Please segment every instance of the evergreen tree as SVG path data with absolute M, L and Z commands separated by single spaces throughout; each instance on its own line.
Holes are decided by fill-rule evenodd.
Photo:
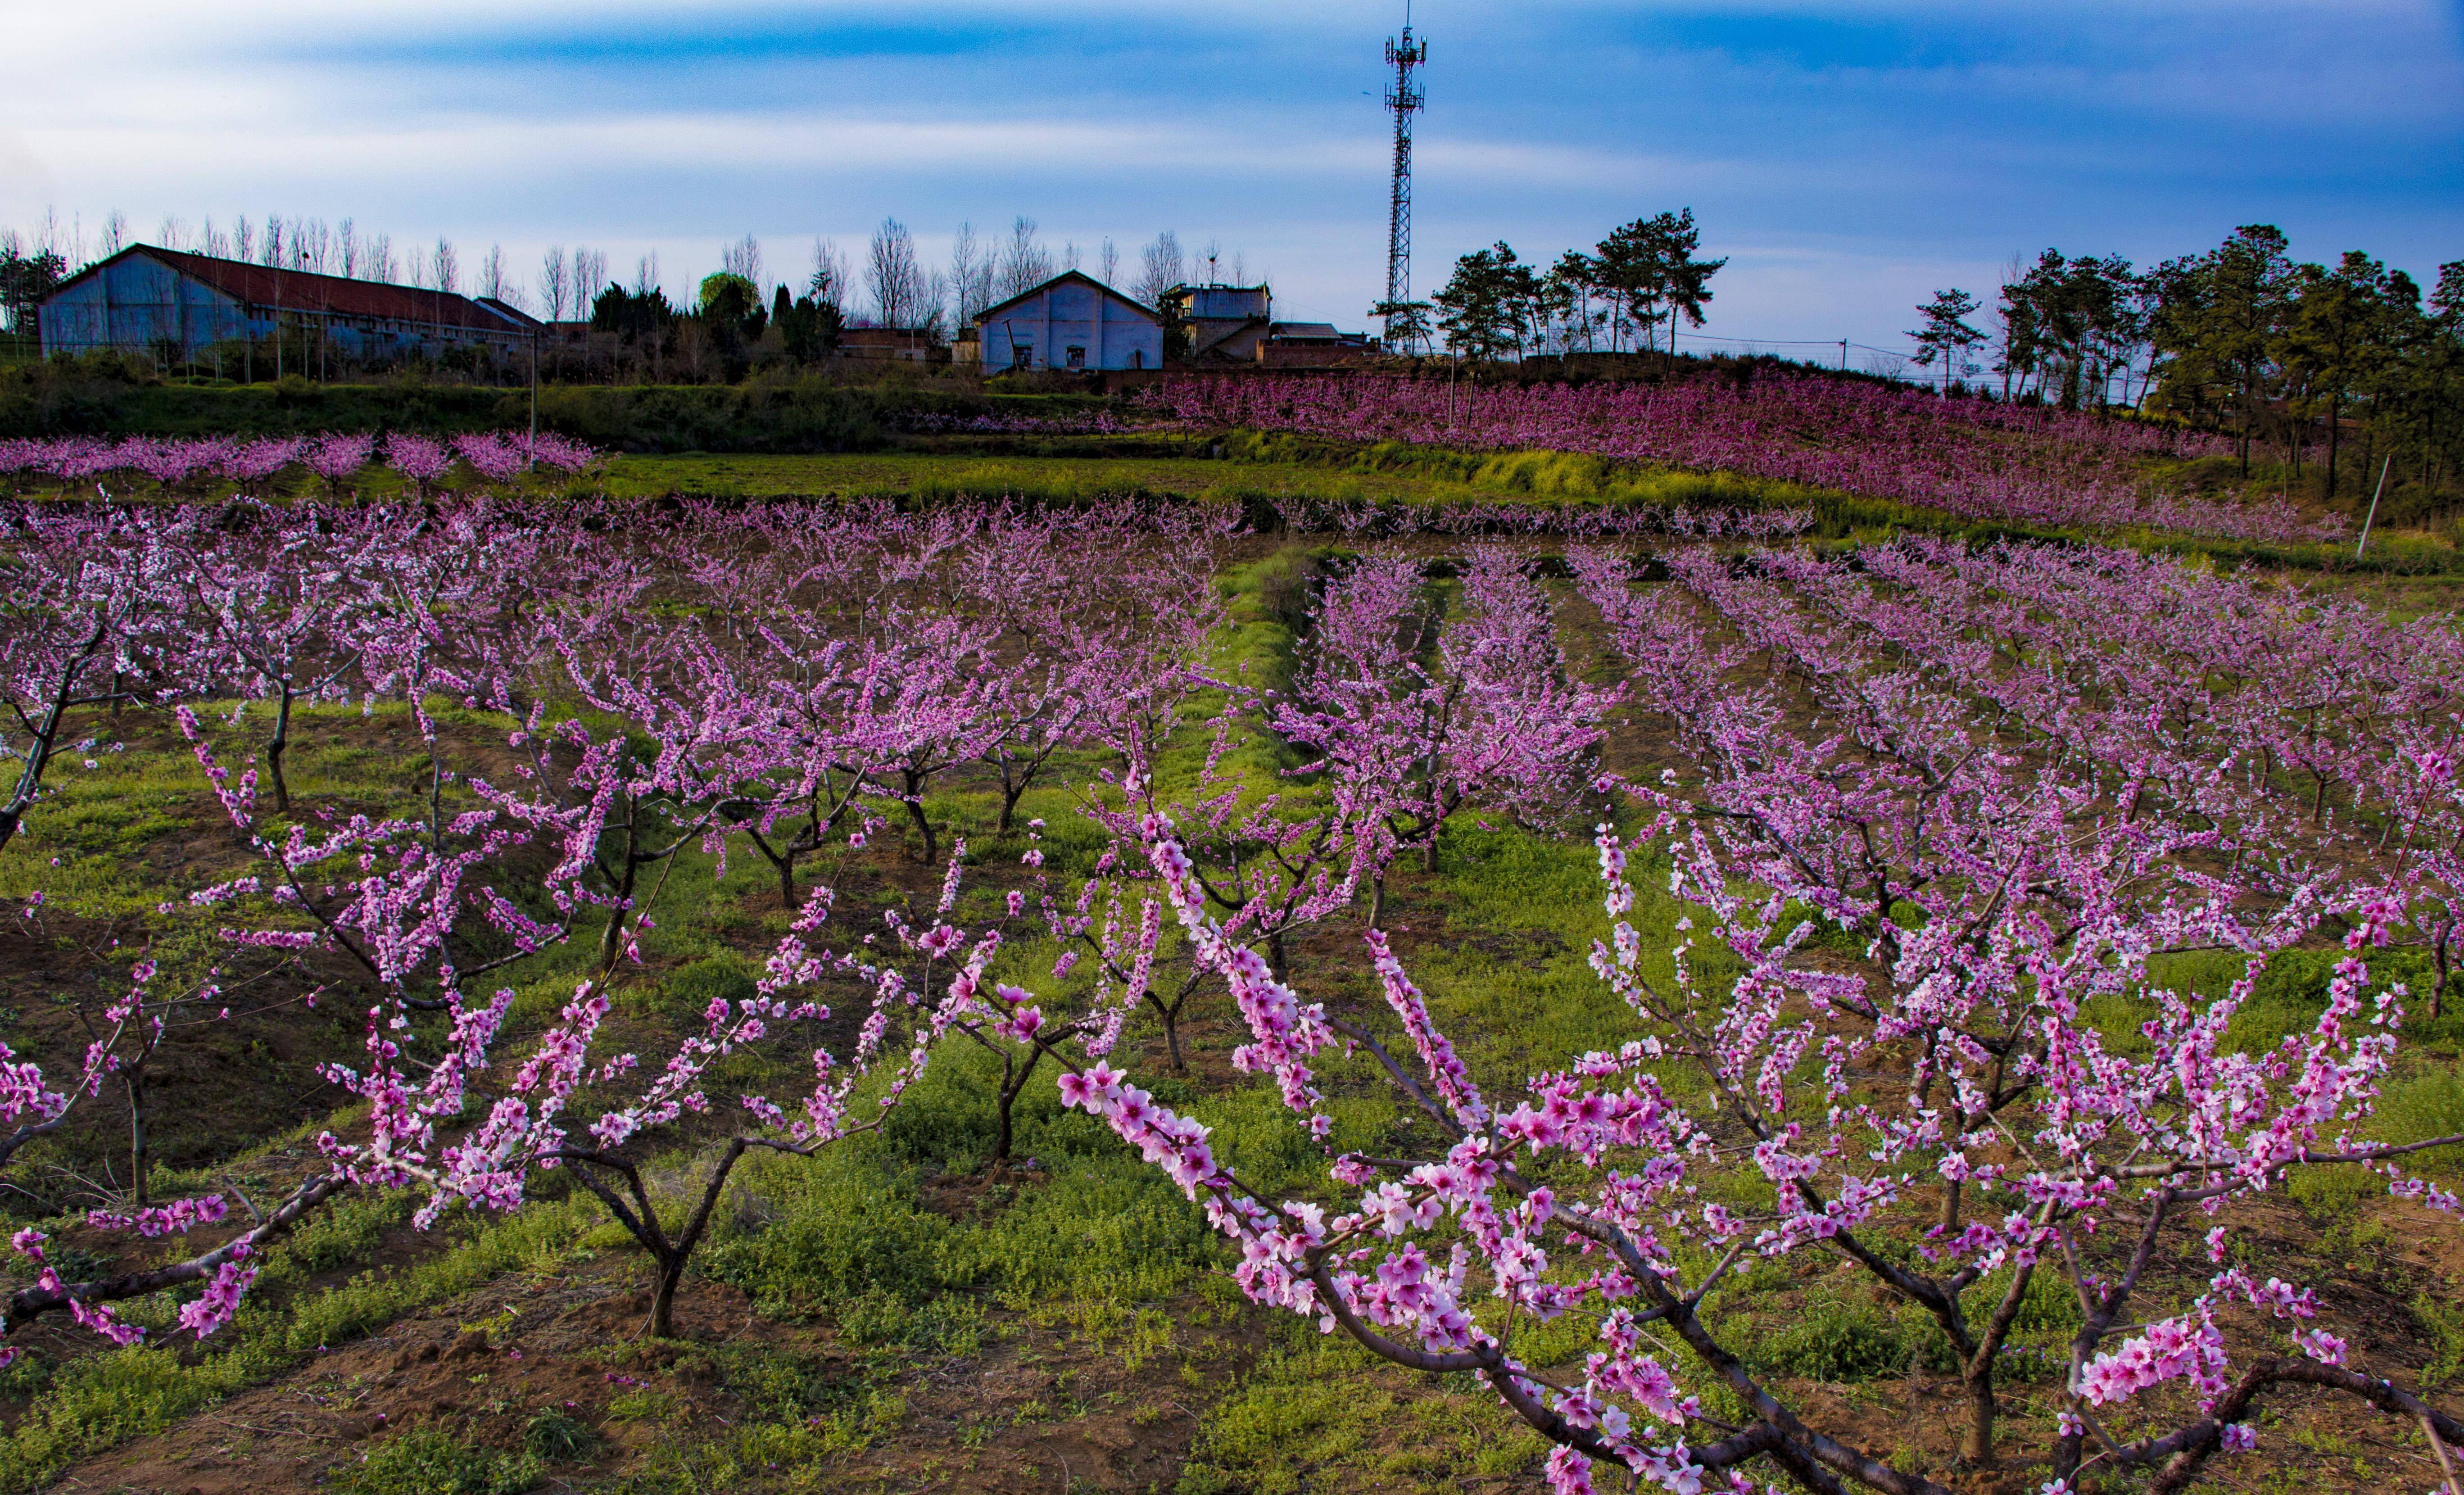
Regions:
M 1965 350 L 1986 341 L 1986 335 L 1966 320 L 1981 304 L 1968 292 L 1956 288 L 1937 291 L 1930 301 L 1918 307 L 1925 326 L 1906 334 L 1920 344 L 1915 361 L 1921 367 L 1930 365 L 1937 358 L 1943 363 L 1943 386 L 1946 396 L 1956 365 Z
M 1473 362 L 1495 361 L 1520 349 L 1525 331 L 1529 298 L 1525 284 L 1532 277 L 1510 247 L 1501 240 L 1491 248 L 1460 256 L 1448 283 L 1432 297 L 1438 312 L 1438 322 L 1449 349 Z

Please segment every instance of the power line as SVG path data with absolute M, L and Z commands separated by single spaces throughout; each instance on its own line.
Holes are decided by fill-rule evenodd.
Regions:
M 1710 341 L 1743 342 L 1774 345 L 1807 345 L 1838 346 L 1843 340 L 1837 339 L 1811 340 L 1799 340 L 1728 337 L 1692 333 L 1678 333 L 1678 337 L 1694 341 Z
M 1873 346 L 1846 339 L 1805 340 L 1762 338 L 1744 338 L 1672 331 L 1672 338 L 1706 342 L 1722 342 L 1744 345 L 1750 348 L 1793 346 L 1817 346 L 1839 349 L 1840 366 L 1845 369 L 1848 352 L 1853 349 L 1908 362 L 1915 357 L 1911 351 Z

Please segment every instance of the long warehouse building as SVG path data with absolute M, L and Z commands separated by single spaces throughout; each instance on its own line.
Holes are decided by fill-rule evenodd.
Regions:
M 112 349 L 190 365 L 213 360 L 249 364 L 249 374 L 330 370 L 336 362 L 365 368 L 396 365 L 414 359 L 437 361 L 461 350 L 501 364 L 526 353 L 541 324 L 521 311 L 495 298 L 291 270 L 138 245 L 99 261 L 60 284 L 39 305 L 36 317 L 45 356 Z

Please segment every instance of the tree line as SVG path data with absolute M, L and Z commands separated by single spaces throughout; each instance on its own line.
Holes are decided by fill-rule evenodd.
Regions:
M 1941 290 L 1919 310 L 1916 363 L 1939 370 L 1945 390 L 1988 372 L 1999 385 L 1979 384 L 1999 398 L 2172 416 L 2233 434 L 2245 478 L 2256 455 L 2277 458 L 2296 482 L 2315 477 L 2331 499 L 2356 477 L 2392 470 L 2433 495 L 2453 476 L 2464 446 L 2464 259 L 2443 264 L 2428 292 L 2410 275 L 2361 251 L 2347 251 L 2331 265 L 2297 261 L 2282 231 L 2270 225 L 2242 226 L 2212 250 L 2138 270 L 2123 256 L 2066 255 L 2050 247 L 2032 264 L 2013 263 L 1987 328 L 1971 320 L 1982 303 L 1964 289 Z M 1979 349 L 1990 351 L 1990 365 L 1969 362 Z
M 1678 320 L 1703 325 L 1703 308 L 1713 298 L 1708 283 L 1727 260 L 1697 258 L 1701 237 L 1690 208 L 1633 221 L 1611 231 L 1591 253 L 1569 249 L 1547 270 L 1522 260 L 1505 240 L 1458 257 L 1448 282 L 1428 300 L 1380 301 L 1370 312 L 1384 321 L 1387 346 L 1397 351 L 1424 350 L 1440 340 L 1448 353 L 1479 362 L 1543 354 L 1659 348 L 1663 326 L 1669 351 L 1674 352 Z

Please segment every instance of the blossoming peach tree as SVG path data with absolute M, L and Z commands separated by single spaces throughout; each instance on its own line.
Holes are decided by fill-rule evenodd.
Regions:
M 1989 1443 L 1969 1452 L 2035 1465 L 2052 1492 L 2119 1470 L 2145 1471 L 2152 1488 L 2180 1489 L 2216 1456 L 2252 1449 L 2262 1399 L 2292 1384 L 2343 1392 L 2454 1444 L 2464 1426 L 2408 1391 L 2350 1365 L 2346 1343 L 2318 1326 L 2312 1290 L 2264 1274 L 2233 1209 L 2305 1169 L 2355 1163 L 2383 1173 L 2393 1195 L 2453 1213 L 2455 1197 L 2406 1169 L 2405 1157 L 2464 1137 L 2394 1145 L 2372 1140 L 2367 1117 L 2395 1050 L 2403 998 L 2348 953 L 2315 1024 L 2260 1052 L 2236 1052 L 2224 1037 L 2273 953 L 2319 923 L 2315 901 L 2256 919 L 2236 912 L 2232 889 L 2149 915 L 2081 863 L 2076 921 L 2057 929 L 2029 909 L 1996 914 L 1985 970 L 1951 930 L 1911 940 L 1895 978 L 1870 985 L 1798 959 L 1815 926 L 1783 892 L 1745 891 L 1714 843 L 1657 817 L 1676 890 L 1702 913 L 1734 978 L 1712 981 L 1710 951 L 1680 941 L 1671 978 L 1655 979 L 1632 914 L 1631 841 L 1604 827 L 1596 838 L 1611 927 L 1591 960 L 1634 1019 L 1632 1037 L 1529 1077 L 1511 1097 L 1485 1089 L 1377 930 L 1365 952 L 1402 1044 L 1345 1032 L 1217 923 L 1166 819 L 1146 824 L 1146 851 L 1186 934 L 1228 981 L 1249 1036 L 1235 1064 L 1267 1077 L 1321 1142 L 1334 1130 L 1316 1067 L 1353 1048 L 1444 1139 L 1426 1156 L 1330 1150 L 1331 1198 L 1278 1200 L 1244 1187 L 1198 1120 L 1167 1109 L 1107 1062 L 1070 1069 L 1061 1091 L 1166 1171 L 1241 1249 L 1236 1277 L 1254 1301 L 1296 1311 L 1397 1365 L 1427 1373 L 1472 1373 L 1549 1442 L 1551 1488 L 1587 1491 L 1603 1465 L 1687 1495 L 1711 1485 L 1749 1489 L 1758 1461 L 1810 1488 L 1935 1495 L 1946 1487 L 1832 1430 L 1756 1373 L 1713 1298 L 1744 1264 L 1824 1251 L 1861 1264 L 1942 1324 L 1964 1366 L 1991 1365 L 2007 1344 L 2035 1273 L 2053 1272 L 2079 1308 L 2050 1439 L 2029 1449 Z M 2168 989 L 2150 975 L 2151 953 L 2198 945 L 2239 952 L 2243 973 L 2214 995 Z M 1531 1364 L 1517 1352 L 1521 1330 L 1574 1316 L 1590 1327 L 1595 1347 L 1574 1364 Z M 2188 1302 L 2149 1306 L 2150 1269 L 2189 1232 L 2211 1274 Z M 2138 1031 L 2108 1036 L 2087 1012 L 2100 998 L 2129 1003 Z M 1934 1199 L 1955 1181 L 1970 1200 L 1966 1222 L 1947 1228 Z M 1911 1076 L 1903 1056 L 1931 1032 L 1931 1084 Z M 2386 933 L 2365 911 L 2345 939 L 2355 953 Z

